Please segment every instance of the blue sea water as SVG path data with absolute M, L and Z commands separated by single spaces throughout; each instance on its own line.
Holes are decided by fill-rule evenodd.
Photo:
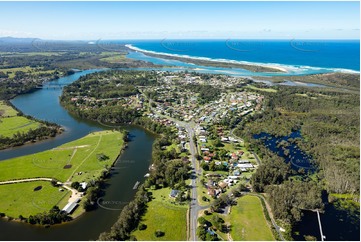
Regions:
M 149 40 L 125 41 L 136 49 L 179 56 L 226 61 L 232 61 L 244 63 L 255 63 L 283 67 L 289 70 L 328 70 L 327 72 L 335 71 L 350 72 L 360 72 L 360 40 L 261 40 L 169 40 L 165 39 L 163 40 Z

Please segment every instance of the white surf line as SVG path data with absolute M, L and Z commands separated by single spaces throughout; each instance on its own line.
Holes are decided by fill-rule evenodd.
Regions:
M 150 54 L 163 55 L 171 57 L 176 57 L 192 59 L 226 63 L 241 64 L 245 65 L 256 66 L 267 67 L 277 69 L 283 72 L 287 73 L 291 73 L 308 74 L 304 71 L 315 71 L 324 70 L 328 73 L 340 72 L 343 73 L 359 74 L 361 72 L 356 70 L 343 68 L 321 67 L 303 65 L 291 64 L 269 63 L 255 62 L 235 60 L 214 58 L 214 59 L 206 57 L 193 56 L 176 54 L 172 54 L 164 52 L 160 52 L 142 49 L 134 46 L 131 44 L 127 44 L 124 46 L 134 51 L 141 52 L 145 54 L 149 53 Z

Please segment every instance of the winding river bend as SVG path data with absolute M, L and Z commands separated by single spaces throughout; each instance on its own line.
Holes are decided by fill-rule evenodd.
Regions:
M 136 191 L 132 188 L 137 181 L 142 182 L 150 164 L 151 158 L 152 145 L 155 138 L 152 134 L 140 128 L 129 126 L 124 127 L 130 132 L 131 141 L 129 142 L 128 147 L 117 161 L 113 170 L 111 178 L 107 182 L 106 192 L 100 207 L 96 210 L 91 212 L 87 212 L 77 219 L 71 222 L 46 228 L 31 225 L 23 223 L 11 222 L 0 220 L 0 240 L 93 240 L 97 239 L 100 233 L 109 230 L 116 220 L 125 204 L 132 200 Z M 81 76 L 101 70 L 87 70 L 53 81 L 42 89 L 35 92 L 16 97 L 12 102 L 17 108 L 26 114 L 30 115 L 39 119 L 51 121 L 59 124 L 66 128 L 64 133 L 52 139 L 11 149 L 0 151 L 0 161 L 11 158 L 43 151 L 85 136 L 90 132 L 102 130 L 108 128 L 96 123 L 78 119 L 70 115 L 59 103 L 59 97 L 61 93 L 61 88 L 54 88 L 54 84 L 66 85 L 75 81 Z

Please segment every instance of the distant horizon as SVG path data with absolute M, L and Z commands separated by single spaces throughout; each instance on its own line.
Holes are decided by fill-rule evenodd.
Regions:
M 316 2 L 269 1 L 265 2 L 0 2 L 0 36 L 6 36 L 38 38 L 52 40 L 96 40 L 101 38 L 107 40 L 134 39 L 242 39 L 360 39 L 360 2 Z
M 93 42 L 96 41 L 118 41 L 134 40 L 138 41 L 157 40 L 178 40 L 182 41 L 191 40 L 197 41 L 195 40 L 262 40 L 266 41 L 279 40 L 312 40 L 319 41 L 317 40 L 323 41 L 327 40 L 334 41 L 360 41 L 360 38 L 339 38 L 341 39 L 336 38 L 332 39 L 332 38 L 325 39 L 317 38 L 319 39 L 313 38 L 273 38 L 275 39 L 267 38 L 214 38 L 182 38 L 184 39 L 178 38 L 151 38 L 147 39 L 127 38 L 121 39 L 123 38 L 107 39 L 51 39 L 35 37 L 24 37 L 4 36 L 0 36 L 0 40 L 2 38 L 27 39 L 37 40 L 56 41 L 60 41 L 73 42 L 80 41 L 84 42 L 89 41 Z

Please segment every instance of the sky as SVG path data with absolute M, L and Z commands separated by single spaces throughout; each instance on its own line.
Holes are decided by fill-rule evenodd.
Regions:
M 359 39 L 360 33 L 360 2 L 0 2 L 0 37 L 6 36 L 51 39 L 79 40 L 120 39 L 161 39 L 165 38 L 182 39 L 226 39 L 230 38 L 249 39 Z

